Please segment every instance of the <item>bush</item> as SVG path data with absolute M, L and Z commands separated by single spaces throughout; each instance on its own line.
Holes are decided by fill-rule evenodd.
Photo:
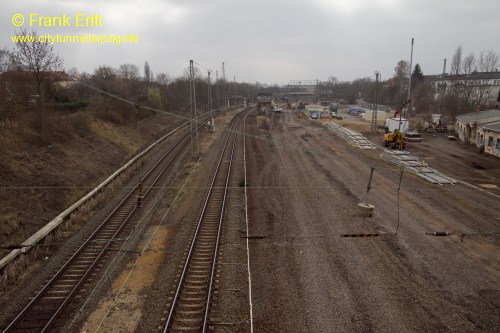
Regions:
M 80 136 L 81 137 L 88 135 L 91 131 L 90 125 L 89 118 L 86 114 L 82 113 L 78 113 L 71 118 L 71 124 L 74 130 L 74 133 Z
M 56 104 L 56 109 L 60 110 L 71 111 L 75 111 L 81 108 L 84 108 L 88 106 L 88 103 L 84 101 L 75 101 L 73 102 L 68 102 L 60 103 Z

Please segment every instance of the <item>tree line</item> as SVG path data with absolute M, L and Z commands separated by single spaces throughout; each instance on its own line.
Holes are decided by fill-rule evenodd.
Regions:
M 171 112 L 189 115 L 189 68 L 185 68 L 183 75 L 175 78 L 164 72 L 154 73 L 148 61 L 144 62 L 142 70 L 136 64 L 124 63 L 115 68 L 107 65 L 98 65 L 91 74 L 79 73 L 77 68 L 64 69 L 63 62 L 49 43 L 19 43 L 15 44 L 13 50 L 0 49 L 0 129 L 16 122 L 22 126 L 31 126 L 42 134 L 49 134 L 53 128 L 53 117 L 63 117 L 66 113 L 82 110 L 108 121 L 126 123 L 134 118 L 135 110 L 125 107 L 121 101 L 74 83 L 74 79 L 90 84 L 105 92 L 131 100 L 135 103 Z M 447 113 L 454 116 L 472 111 L 484 102 L 489 87 L 470 84 L 470 80 L 461 80 L 483 72 L 492 72 L 498 68 L 500 57 L 492 50 L 482 50 L 477 57 L 473 52 L 464 57 L 460 45 L 450 60 L 450 76 L 458 80 L 439 92 L 418 63 L 411 69 L 408 61 L 400 60 L 396 65 L 392 74 L 376 83 L 372 77 L 359 78 L 352 81 L 340 81 L 332 75 L 327 81 L 318 83 L 320 98 L 341 99 L 348 103 L 355 103 L 360 98 L 369 103 L 374 103 L 376 90 L 378 103 L 399 109 L 408 102 L 409 81 L 411 77 L 411 114 Z M 203 73 L 199 68 L 195 68 L 194 77 L 197 101 L 199 111 L 208 109 L 208 91 L 210 87 L 213 107 L 225 106 L 232 95 L 253 99 L 262 87 L 257 83 L 240 83 L 214 79 L 208 84 L 208 73 Z M 20 30 L 19 35 L 36 35 L 35 31 Z M 80 125 L 81 133 L 85 133 L 86 126 Z M 145 112 L 140 115 L 145 117 L 152 115 Z
M 484 79 L 480 80 L 475 78 L 483 77 L 485 73 L 496 73 L 500 63 L 498 54 L 491 50 L 482 50 L 477 58 L 473 52 L 463 58 L 461 45 L 459 46 L 451 58 L 449 73 L 442 73 L 438 75 L 424 75 L 422 67 L 419 63 L 415 64 L 410 73 L 410 63 L 405 60 L 400 60 L 396 65 L 392 74 L 387 78 L 376 84 L 374 78 L 370 77 L 361 78 L 350 81 L 340 82 L 335 76 L 330 76 L 327 81 L 320 83 L 320 90 L 323 96 L 328 96 L 334 99 L 342 99 L 347 103 L 354 104 L 360 98 L 369 103 L 374 103 L 375 95 L 377 89 L 378 104 L 386 105 L 394 109 L 401 109 L 408 101 L 408 91 L 411 77 L 411 96 L 412 115 L 436 113 L 443 113 L 454 117 L 460 114 L 472 112 L 478 108 L 497 107 L 500 102 L 500 96 L 491 96 L 491 84 Z M 496 98 L 497 104 L 490 106 L 486 105 L 488 101 Z M 441 83 L 437 84 L 435 80 L 446 81 L 446 87 Z
M 100 65 L 95 68 L 93 73 L 79 73 L 77 68 L 64 69 L 62 59 L 55 53 L 51 44 L 38 42 L 30 43 L 18 42 L 11 51 L 5 48 L 0 49 L 0 130 L 12 124 L 24 127 L 32 127 L 44 138 L 49 141 L 55 125 L 70 112 L 82 111 L 89 115 L 120 124 L 134 120 L 135 110 L 121 101 L 109 96 L 110 93 L 138 104 L 174 113 L 178 113 L 189 117 L 189 69 L 185 68 L 183 76 L 175 77 L 163 72 L 154 73 L 147 60 L 143 64 L 142 72 L 138 65 L 128 63 L 122 64 L 116 68 L 106 65 Z M 196 92 L 196 102 L 198 110 L 202 112 L 208 108 L 208 91 L 210 86 L 213 107 L 220 107 L 230 102 L 242 102 L 231 98 L 234 96 L 248 97 L 257 95 L 257 84 L 232 82 L 212 79 L 209 87 L 207 74 L 195 67 L 194 79 Z M 18 35 L 36 35 L 36 31 L 28 32 L 22 29 Z M 100 93 L 85 86 L 91 85 L 108 94 Z M 143 111 L 140 117 L 147 117 L 154 113 Z M 81 132 L 86 133 L 86 124 L 80 124 Z M 82 82 L 86 84 L 81 86 L 75 82 Z

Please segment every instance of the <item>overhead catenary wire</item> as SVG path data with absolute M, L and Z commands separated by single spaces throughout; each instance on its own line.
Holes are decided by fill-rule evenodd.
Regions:
M 154 112 L 166 114 L 180 119 L 186 120 L 190 120 L 190 118 L 185 116 L 164 110 L 162 110 L 155 108 L 142 105 L 130 100 L 128 100 L 115 94 L 105 91 L 101 89 L 90 84 L 88 84 L 78 79 L 77 83 L 83 86 L 118 100 L 138 108 L 152 111 Z
M 151 111 L 166 115 L 170 115 L 184 120 L 194 121 L 189 117 L 150 107 L 139 105 L 135 102 L 131 101 L 112 93 L 103 90 L 99 88 L 81 81 L 75 81 L 88 88 L 96 91 L 106 95 L 138 108 L 140 108 Z M 366 164 L 371 165 L 374 161 L 370 161 L 368 157 L 364 155 L 353 149 L 350 150 L 356 153 L 357 156 L 362 158 Z M 392 167 L 388 167 L 383 165 L 379 163 L 377 166 L 378 169 L 383 171 L 387 170 L 391 172 L 398 172 Z M 251 135 L 253 137 L 262 140 L 272 142 L 273 140 L 268 139 L 261 136 Z M 288 147 L 291 149 L 298 149 L 295 145 L 284 143 L 282 144 L 286 147 Z M 35 186 L 31 187 L 25 187 L 28 188 L 38 188 Z M 205 67 L 197 62 L 195 63 L 199 65 Z M 195 118 L 194 123 L 198 122 Z M 245 133 L 244 135 L 250 135 L 246 133 Z M 16 188 L 14 187 L 8 187 L 11 188 Z
M 260 81 L 253 79 L 255 78 L 251 78 L 251 77 L 236 70 L 230 65 L 229 66 L 234 73 L 238 74 L 239 77 L 242 77 L 250 79 L 250 81 L 254 83 L 258 83 Z M 227 67 L 227 62 L 225 64 Z
M 123 102 L 132 106 L 141 108 L 145 110 L 149 110 L 154 112 L 162 116 L 173 116 L 178 118 L 181 120 L 190 120 L 190 118 L 185 116 L 162 110 L 142 105 L 140 105 L 133 101 L 129 100 L 117 95 L 101 89 L 90 84 L 80 80 L 76 80 L 75 82 L 85 87 Z M 21 152 L 9 153 L 4 154 L 0 155 L 0 158 L 3 158 L 30 155 L 34 153 L 41 152 L 49 150 L 56 149 L 60 145 L 52 143 L 46 146 L 34 149 Z M 152 121 L 151 117 L 140 121 L 140 128 L 147 126 L 147 122 Z M 83 137 L 76 140 L 71 140 L 74 142 L 80 140 L 87 140 L 87 137 Z M 124 128 L 136 126 L 133 124 L 128 124 L 122 127 Z M 101 148 L 106 146 L 112 143 L 111 141 L 110 143 L 100 146 Z M 89 153 L 99 152 L 97 149 Z
M 178 189 L 170 205 L 159 221 L 151 235 L 147 240 L 145 244 L 140 251 L 140 253 L 146 252 L 159 229 L 166 221 L 166 219 L 186 188 L 188 183 L 192 178 L 194 173 L 201 162 L 201 156 L 197 161 L 180 187 L 163 187 L 164 190 L 155 202 L 150 208 L 143 218 L 139 220 L 136 226 L 134 235 L 128 242 L 123 244 L 122 248 L 126 247 L 131 248 L 143 234 L 143 230 L 148 226 L 148 222 L 152 219 L 154 213 L 159 206 L 163 201 L 168 193 L 167 189 Z M 75 316 L 70 324 L 70 327 L 77 321 L 78 317 L 89 303 L 90 303 L 94 293 L 96 293 L 98 288 L 104 284 L 109 277 L 118 269 L 121 262 L 125 257 L 123 253 L 120 258 L 116 257 L 108 267 L 102 278 L 94 288 L 89 296 Z M 136 268 L 140 259 L 141 258 L 137 257 L 122 283 L 114 295 L 113 301 L 117 299 L 115 298 L 122 293 L 126 284 L 129 280 L 133 272 Z M 101 318 L 96 331 L 97 332 L 107 318 L 109 318 L 108 314 L 111 310 L 112 304 L 110 304 Z M 209 146 L 207 146 L 201 155 L 204 155 Z M 175 175 L 173 182 L 180 176 L 179 175 Z
M 88 85 L 82 82 L 78 82 L 81 84 L 107 95 L 111 97 L 127 103 L 136 107 L 140 107 L 149 110 L 158 112 L 164 115 L 171 115 L 172 113 L 166 111 L 148 107 L 143 106 L 139 106 L 134 102 L 126 99 L 93 86 Z M 42 189 L 57 188 L 83 188 L 81 187 L 39 187 L 35 186 L 27 187 L 11 187 L 7 186 L 3 188 L 15 189 L 16 188 L 31 188 L 29 189 L 38 188 Z M 347 148 L 354 152 L 355 151 L 358 156 L 362 157 L 363 162 L 368 164 L 373 163 L 369 157 L 364 154 L 354 150 L 353 148 Z M 323 188 L 328 189 L 343 188 L 356 189 L 360 187 L 356 186 L 328 186 L 326 187 L 310 187 L 316 189 Z M 246 136 L 251 136 L 257 139 L 271 142 L 274 141 L 263 137 L 264 136 L 250 135 L 247 133 L 242 134 Z M 395 168 L 386 166 L 381 168 L 378 166 L 376 167 L 379 168 L 383 171 L 396 172 Z M 426 191 L 432 190 L 433 191 L 443 191 L 445 192 L 450 190 L 441 187 L 437 188 L 426 189 Z M 289 149 L 298 149 L 297 147 L 283 142 L 283 146 Z M 261 187 L 261 189 L 273 189 L 282 188 L 284 187 Z M 418 187 L 414 187 L 410 188 L 405 186 L 406 190 L 413 189 L 421 189 Z M 184 119 L 189 119 L 188 117 L 172 114 Z M 473 191 L 478 190 L 471 187 L 469 191 Z M 399 227 L 399 209 L 398 211 L 398 229 Z M 453 192 L 457 192 L 457 188 L 453 188 Z M 400 186 L 398 189 L 398 201 L 399 197 Z M 468 190 L 465 189 L 459 189 L 464 192 Z M 305 190 L 308 187 L 304 187 Z

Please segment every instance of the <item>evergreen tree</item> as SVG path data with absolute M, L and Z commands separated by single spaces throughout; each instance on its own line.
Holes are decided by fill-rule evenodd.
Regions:
M 423 82 L 424 80 L 424 75 L 419 64 L 417 63 L 414 68 L 412 75 L 412 81 Z

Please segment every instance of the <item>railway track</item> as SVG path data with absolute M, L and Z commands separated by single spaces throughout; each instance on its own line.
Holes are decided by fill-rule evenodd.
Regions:
M 165 153 L 161 157 L 155 165 L 147 171 L 139 182 L 98 226 L 95 230 L 61 267 L 29 302 L 10 322 L 3 332 L 58 332 L 64 325 L 66 320 L 74 313 L 77 308 L 75 300 L 83 297 L 86 288 L 92 283 L 93 277 L 122 246 L 133 229 L 133 222 L 137 216 L 138 211 L 148 197 L 154 197 L 154 193 L 158 190 L 157 185 L 164 181 L 168 170 L 172 169 L 174 162 L 183 151 L 189 147 L 190 136 L 188 131 Z
M 206 332 L 208 328 L 211 299 L 214 288 L 214 279 L 223 223 L 227 201 L 228 190 L 236 144 L 237 133 L 236 129 L 244 112 L 250 110 L 250 107 L 236 116 L 231 123 L 210 184 L 206 195 L 183 267 L 178 279 L 178 283 L 171 301 L 167 317 L 163 327 L 163 332 Z

